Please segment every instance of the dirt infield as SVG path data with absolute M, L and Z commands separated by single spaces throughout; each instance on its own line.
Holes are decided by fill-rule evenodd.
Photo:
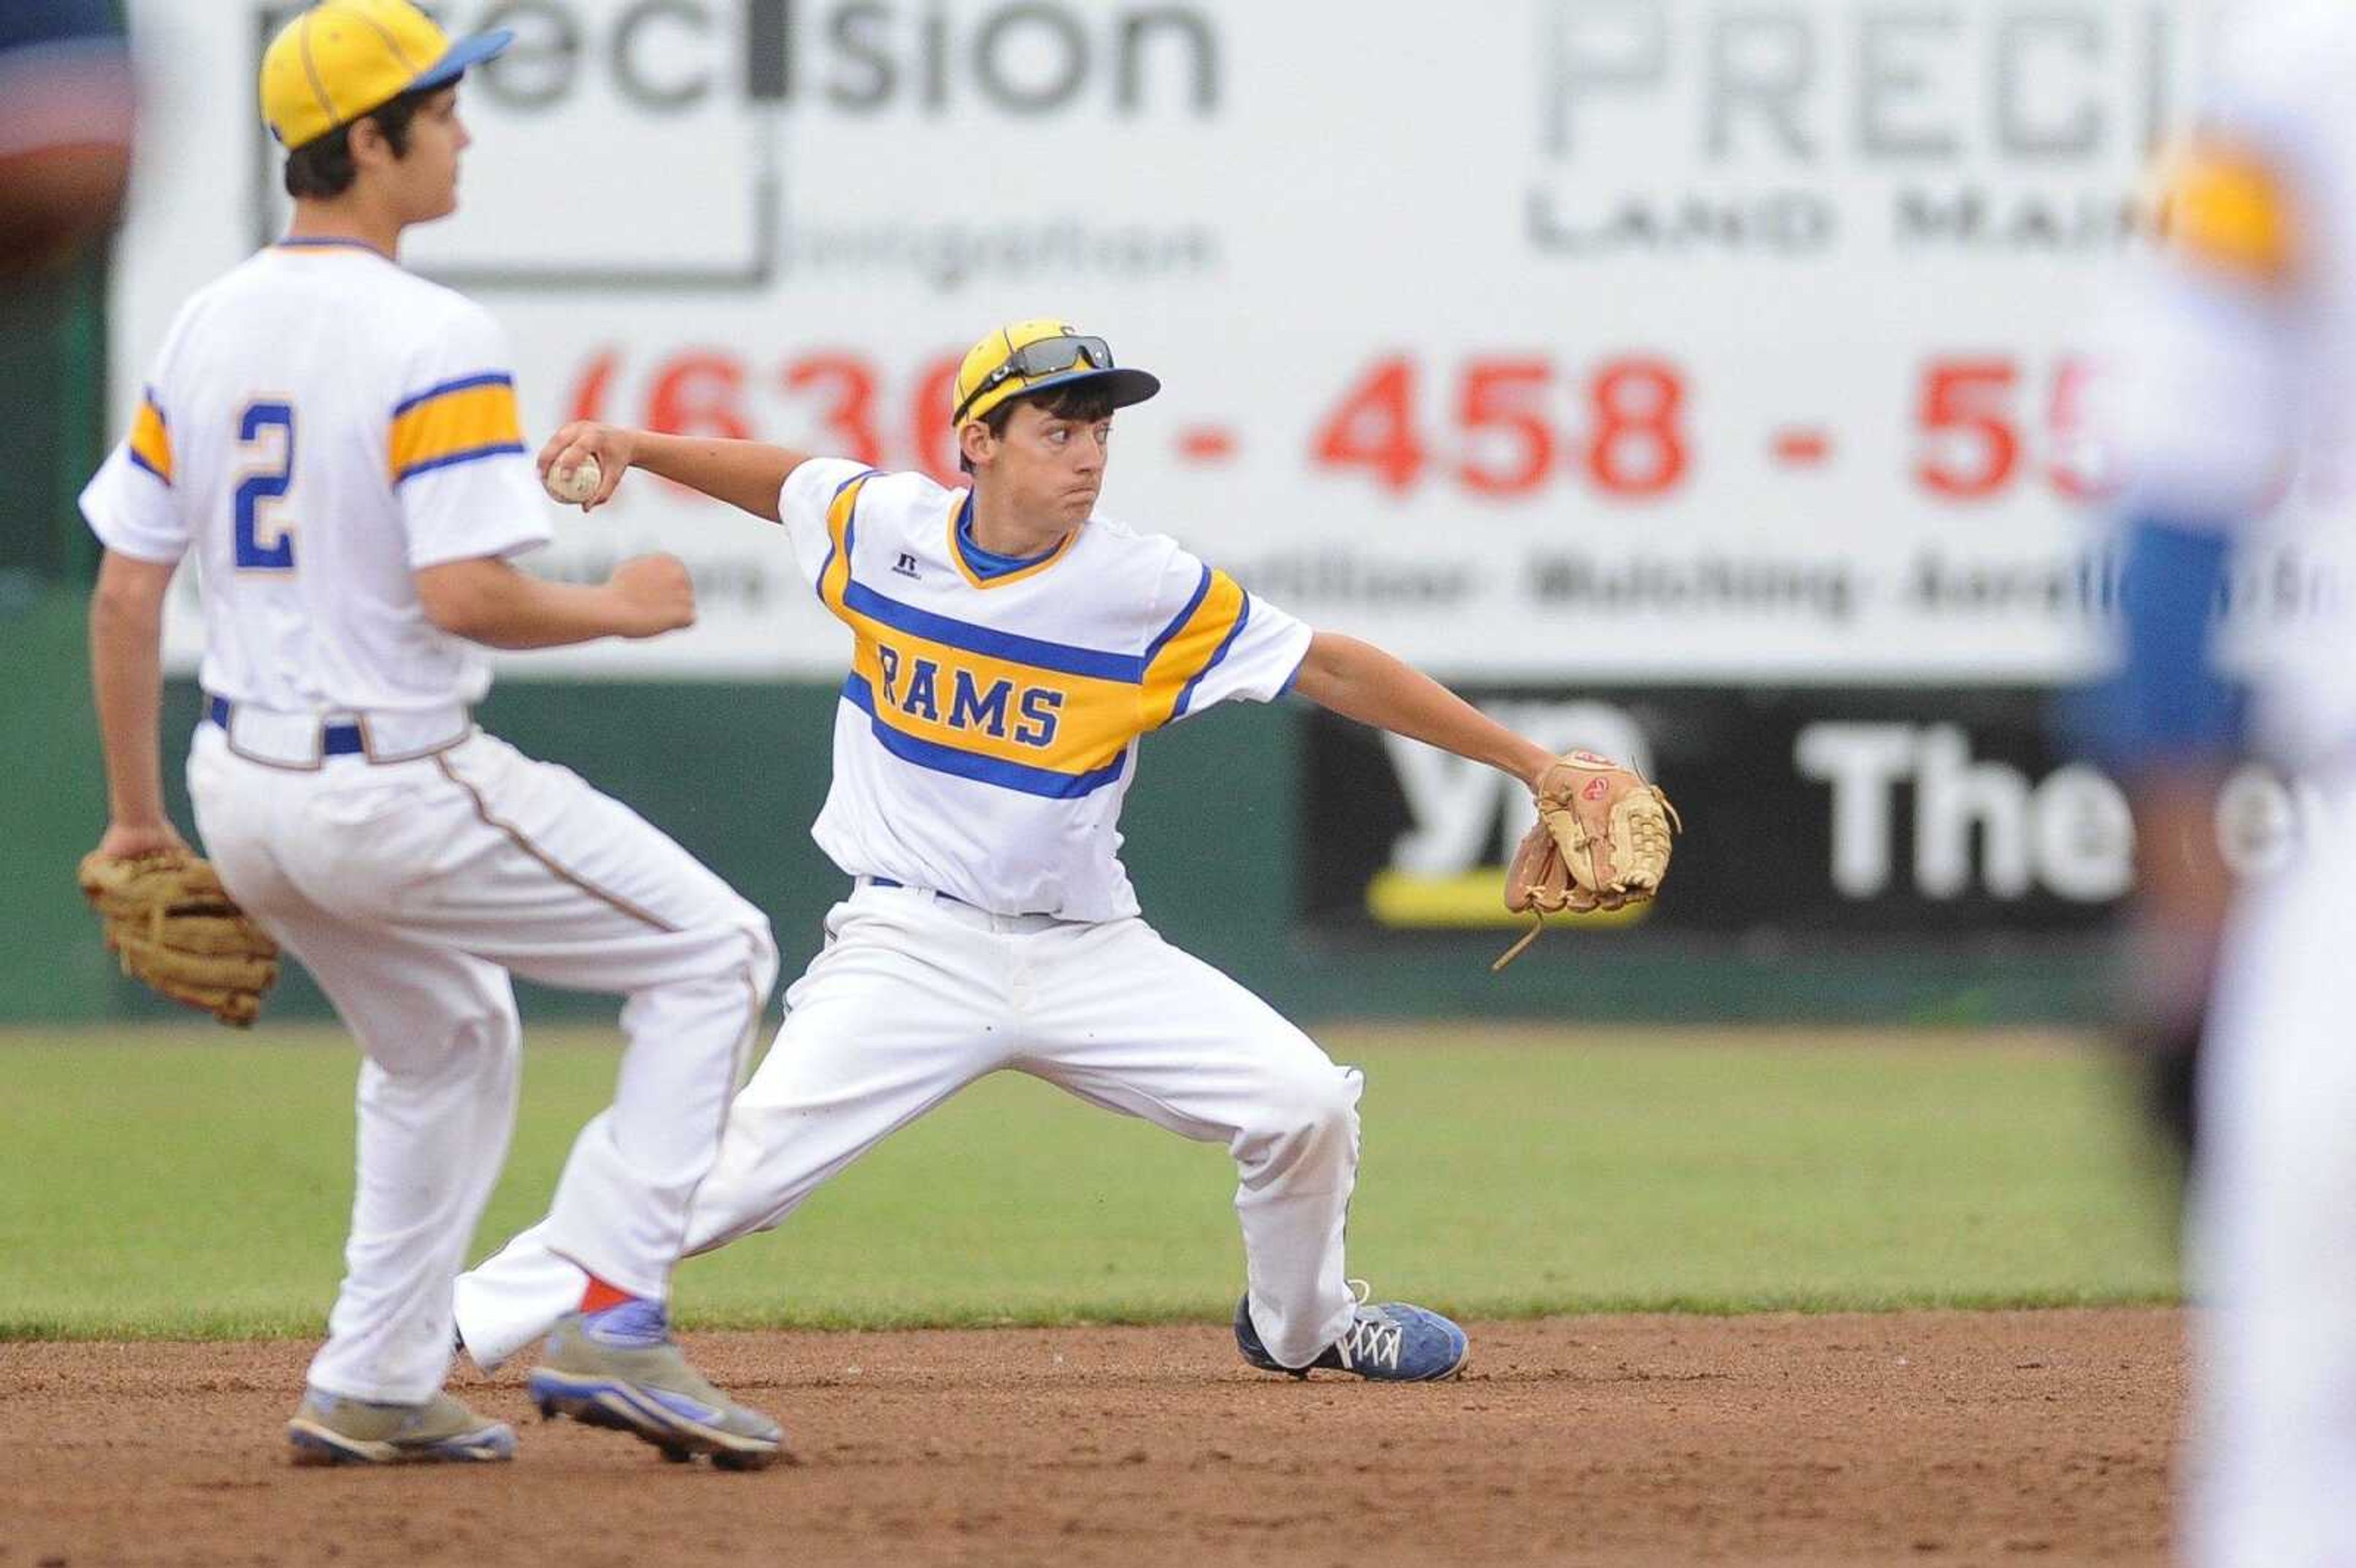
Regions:
M 280 1425 L 296 1396 L 308 1347 L 294 1344 L 0 1344 L 0 1568 L 94 1568 L 101 1564 L 560 1565 L 964 1563 L 1347 1565 L 1469 1563 L 1831 1564 L 2158 1563 L 2165 1560 L 2166 1495 L 2183 1392 L 2180 1312 L 2129 1310 L 1736 1317 L 1595 1317 L 1474 1326 L 1475 1366 L 1456 1384 L 1377 1388 L 1326 1374 L 1303 1384 L 1248 1372 L 1221 1328 L 702 1336 L 692 1346 L 711 1372 L 787 1421 L 800 1463 L 748 1477 L 670 1466 L 627 1439 L 533 1419 L 514 1375 L 465 1390 L 477 1406 L 517 1422 L 524 1450 L 511 1466 L 319 1471 L 285 1464 Z

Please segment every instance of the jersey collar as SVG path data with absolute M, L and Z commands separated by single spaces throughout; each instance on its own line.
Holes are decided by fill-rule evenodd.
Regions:
M 973 501 L 971 491 L 967 491 L 948 514 L 948 553 L 966 581 L 976 589 L 993 589 L 1044 571 L 1067 553 L 1083 530 L 1075 528 L 1047 552 L 1018 562 L 1008 569 L 986 574 L 975 566 L 980 548 L 968 535 Z
M 373 246 L 359 240 L 338 237 L 286 237 L 276 242 L 275 248 L 282 250 L 323 250 L 344 249 L 352 250 L 389 261 L 394 260 Z

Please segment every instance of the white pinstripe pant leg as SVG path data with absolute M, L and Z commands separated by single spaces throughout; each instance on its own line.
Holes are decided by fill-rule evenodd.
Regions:
M 1281 1364 L 1303 1367 L 1348 1330 L 1355 1312 L 1344 1269 L 1344 1232 L 1359 1160 L 1361 1073 L 1334 1062 L 1300 1029 L 1232 977 L 1168 943 L 1139 918 L 1026 939 L 1029 1048 L 1017 1066 L 1088 1102 L 1147 1120 L 1189 1138 L 1225 1144 L 1238 1170 L 1235 1206 L 1243 1233 L 1252 1320 L 1265 1348 Z
M 808 1196 L 884 1137 L 1007 1061 L 1017 1044 L 999 959 L 988 933 L 938 920 L 922 896 L 878 891 L 858 894 L 828 915 L 829 943 L 788 992 L 787 1018 L 776 1041 L 730 1110 L 717 1162 L 691 1209 L 688 1251 L 698 1253 L 783 1221 Z M 456 1319 L 470 1355 L 487 1371 L 540 1338 L 581 1296 L 583 1272 L 552 1246 L 552 1219 L 521 1233 L 456 1283 Z
M 741 1082 L 776 973 L 777 955 L 766 919 L 713 874 L 626 806 L 593 790 L 568 770 L 527 759 L 501 742 L 477 743 L 437 759 L 490 848 L 469 859 L 468 874 L 440 879 L 436 899 L 404 917 L 415 928 L 444 931 L 520 976 L 568 988 L 623 994 L 626 1050 L 613 1106 L 584 1127 L 567 1163 L 548 1219 L 550 1245 L 619 1287 L 648 1297 L 666 1295 L 670 1269 L 685 1249 L 689 1201 L 713 1165 L 730 1102 Z M 549 895 L 552 880 L 567 889 L 562 899 Z
M 830 944 L 788 994 L 788 1014 L 778 1040 L 732 1109 L 718 1163 L 691 1207 L 690 1250 L 701 1252 L 779 1222 L 813 1190 L 880 1140 L 987 1072 L 1011 1066 L 1046 1079 L 1098 1105 L 1143 1117 L 1188 1137 L 1225 1143 L 1235 1159 L 1255 1323 L 1272 1354 L 1291 1365 L 1306 1364 L 1349 1327 L 1354 1306 L 1343 1272 L 1343 1229 L 1356 1169 L 1358 1080 L 1237 982 L 1166 944 L 1140 920 L 1095 924 L 1001 920 L 915 891 L 867 889 L 830 915 Z M 456 1314 L 470 1353 L 487 1369 L 537 1339 L 580 1296 L 582 1275 L 553 1250 L 546 1224 L 521 1235 L 457 1283 Z
M 448 1370 L 452 1325 L 450 1285 L 498 1176 L 512 1129 L 519 1078 L 520 1030 L 508 978 L 495 966 L 456 954 L 385 944 L 381 937 L 320 920 L 288 928 L 289 946 L 313 971 L 364 1045 L 356 1101 L 356 1187 L 341 1287 L 308 1380 L 317 1388 L 349 1397 L 414 1403 L 440 1386 Z
M 430 1392 L 447 1368 L 450 1284 L 503 1157 L 513 1115 L 517 1028 L 504 968 L 562 986 L 626 995 L 626 1051 L 614 1104 L 577 1141 L 556 1200 L 562 1250 L 626 1289 L 659 1296 L 683 1244 L 688 1202 L 716 1157 L 720 1127 L 775 971 L 775 950 L 761 915 L 652 827 L 573 776 L 481 735 L 442 756 L 382 767 L 350 759 L 305 773 L 234 759 L 209 727 L 190 758 L 190 780 L 201 832 L 232 892 L 313 969 L 368 1054 L 359 1099 L 359 1177 L 348 1275 L 319 1367 L 320 1386 L 360 1398 L 415 1400 Z
M 2201 1168 L 2190 1207 L 2188 1261 L 2201 1309 L 2195 1316 L 2196 1403 L 2187 1514 L 2188 1562 L 2199 1568 L 2336 1568 L 2356 1563 L 2356 1509 L 2348 1494 L 2356 1476 L 2356 980 L 2349 968 L 2345 933 L 2356 924 L 2356 799 L 2343 789 L 2335 798 L 2334 828 L 2308 846 L 2301 862 L 2246 893 L 2229 940 L 2202 1069 Z

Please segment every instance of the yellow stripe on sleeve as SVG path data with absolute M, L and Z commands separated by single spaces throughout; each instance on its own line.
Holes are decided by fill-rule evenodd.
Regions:
M 396 485 L 422 473 L 484 458 L 524 452 L 519 411 L 512 380 L 504 374 L 490 373 L 447 382 L 411 397 L 393 411 L 389 443 L 389 478 Z
M 844 602 L 851 579 L 849 531 L 859 495 L 869 475 L 862 474 L 840 488 L 830 506 L 827 521 L 830 549 L 819 577 L 818 591 L 822 603 L 838 617 L 849 621 L 852 618 Z
M 1170 722 L 1186 688 L 1209 667 L 1226 645 L 1245 612 L 1247 599 L 1241 587 L 1224 571 L 1213 571 L 1210 584 L 1186 622 L 1160 647 L 1145 672 L 1141 695 L 1141 729 L 1150 730 Z
M 2274 169 L 2251 152 L 2213 141 L 2197 141 L 2179 153 L 2166 171 L 2158 218 L 2159 232 L 2169 249 L 2201 267 L 2270 285 L 2287 281 L 2297 261 L 2297 217 Z
M 150 393 L 144 395 L 125 443 L 132 461 L 170 485 L 174 477 L 174 460 L 167 422 Z

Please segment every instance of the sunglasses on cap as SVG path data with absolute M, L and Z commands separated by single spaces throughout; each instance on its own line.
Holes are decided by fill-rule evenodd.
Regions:
M 1110 369 L 1116 368 L 1106 341 L 1100 336 L 1056 336 L 1024 345 L 986 377 L 959 401 L 952 414 L 952 424 L 962 421 L 967 411 L 980 399 L 1012 378 L 1020 377 L 1026 382 L 1075 368 L 1084 361 L 1093 369 Z

